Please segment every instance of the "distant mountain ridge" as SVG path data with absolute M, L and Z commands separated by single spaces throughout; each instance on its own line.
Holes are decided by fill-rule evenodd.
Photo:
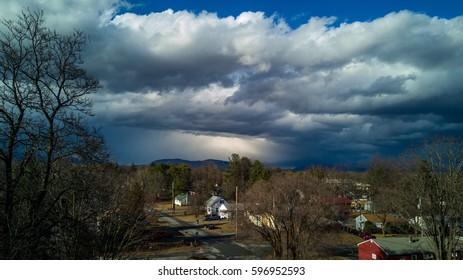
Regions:
M 204 166 L 211 163 L 215 165 L 220 169 L 224 169 L 228 168 L 230 162 L 229 161 L 225 161 L 213 159 L 208 159 L 200 161 L 193 161 L 181 159 L 161 159 L 154 161 L 150 164 L 159 164 L 163 163 L 167 165 L 176 165 L 185 164 L 191 168 L 196 168 Z

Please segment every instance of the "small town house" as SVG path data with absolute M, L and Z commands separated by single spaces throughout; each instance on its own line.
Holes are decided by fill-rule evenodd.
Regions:
M 404 223 L 403 219 L 397 216 L 395 216 L 391 214 L 362 214 L 355 218 L 355 220 L 356 228 L 363 231 L 365 226 L 365 222 L 369 222 L 373 223 L 376 228 L 381 229 L 388 223 L 391 224 L 397 224 Z
M 180 206 L 191 205 L 191 194 L 187 192 L 188 193 L 183 193 L 176 196 L 175 197 L 175 205 Z
M 213 196 L 207 200 L 205 204 L 206 210 L 206 214 L 209 215 L 216 215 L 220 217 L 222 219 L 227 218 L 225 219 L 231 218 L 232 209 L 225 199 L 219 196 Z

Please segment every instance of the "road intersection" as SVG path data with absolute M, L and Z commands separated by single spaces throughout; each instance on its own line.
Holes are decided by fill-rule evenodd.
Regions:
M 253 259 L 265 259 L 265 257 L 269 252 L 269 246 L 260 244 L 245 244 L 236 241 L 236 237 L 235 234 L 225 233 L 224 234 L 216 233 L 206 230 L 196 223 L 192 223 L 181 220 L 165 212 L 161 212 L 159 220 L 166 223 L 183 235 L 184 240 L 191 243 L 190 248 L 181 252 L 167 253 L 160 253 L 156 259 L 187 259 L 193 256 L 209 259 L 223 260 L 230 259 L 234 260 Z

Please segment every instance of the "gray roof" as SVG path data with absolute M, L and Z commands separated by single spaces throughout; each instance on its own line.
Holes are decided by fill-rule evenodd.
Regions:
M 211 207 L 212 206 L 218 201 L 223 198 L 218 196 L 217 196 L 213 196 L 207 200 L 205 204 L 206 204 L 207 207 Z
M 383 238 L 371 239 L 364 242 L 374 242 L 380 247 L 389 255 L 407 255 L 420 253 L 421 254 L 428 254 L 433 253 L 429 238 L 427 237 L 415 237 L 411 238 L 407 237 L 398 237 L 394 238 Z

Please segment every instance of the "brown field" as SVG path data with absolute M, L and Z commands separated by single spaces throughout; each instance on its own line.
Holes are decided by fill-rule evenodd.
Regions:
M 218 229 L 210 230 L 204 229 L 217 234 L 225 234 L 236 233 L 236 224 L 234 219 L 226 220 L 204 221 L 204 211 L 202 208 L 199 215 L 194 214 L 196 209 L 192 206 L 176 206 L 174 213 L 172 210 L 172 203 L 169 201 L 155 203 L 154 207 L 156 210 L 168 212 L 169 213 L 176 218 L 180 220 L 194 224 L 195 224 L 198 219 L 199 225 L 212 224 L 220 228 Z M 241 232 L 245 227 L 242 222 L 238 221 L 239 223 L 238 232 Z

